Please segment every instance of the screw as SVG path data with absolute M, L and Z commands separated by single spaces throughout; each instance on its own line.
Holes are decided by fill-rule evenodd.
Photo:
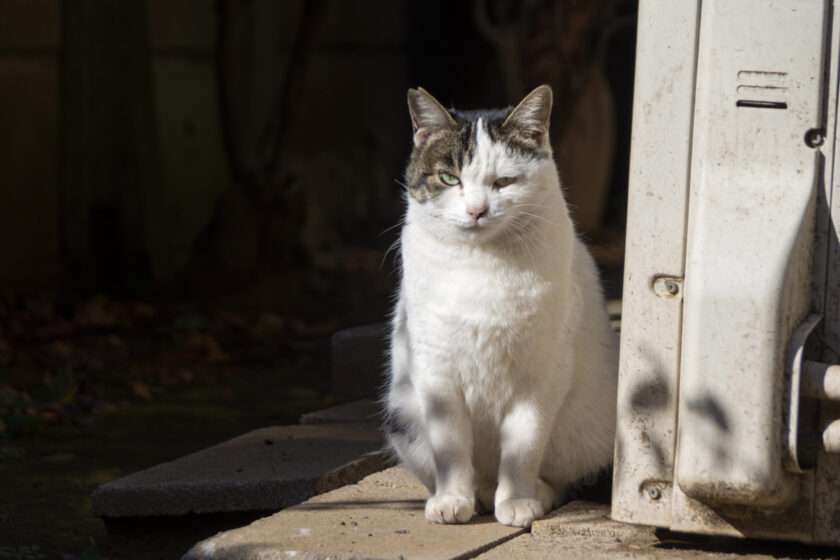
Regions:
M 665 285 L 666 291 L 671 295 L 677 295 L 679 292 L 679 284 L 672 280 L 666 280 Z
M 648 489 L 648 497 L 652 500 L 659 500 L 662 496 L 661 489 L 655 486 Z
M 821 146 L 824 142 L 825 139 L 823 131 L 819 129 L 811 129 L 806 132 L 805 137 L 805 142 L 809 147 L 814 148 Z

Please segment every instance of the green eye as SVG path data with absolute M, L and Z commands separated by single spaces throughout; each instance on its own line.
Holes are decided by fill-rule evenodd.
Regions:
M 500 188 L 505 187 L 517 181 L 517 177 L 502 177 L 497 179 L 494 183 L 494 187 Z
M 452 186 L 458 185 L 460 183 L 460 179 L 456 176 L 443 172 L 439 172 L 439 176 L 442 182 L 447 185 Z

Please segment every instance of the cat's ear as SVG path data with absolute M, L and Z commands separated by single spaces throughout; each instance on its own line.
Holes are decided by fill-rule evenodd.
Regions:
M 523 130 L 536 141 L 540 142 L 549 129 L 550 119 L 553 97 L 551 88 L 547 85 L 541 85 L 528 94 L 513 110 L 504 122 L 502 127 L 514 126 Z
M 422 88 L 409 89 L 407 97 L 409 109 L 414 130 L 414 143 L 418 148 L 423 144 L 431 131 L 436 128 L 452 127 L 456 124 L 452 116 L 432 95 Z

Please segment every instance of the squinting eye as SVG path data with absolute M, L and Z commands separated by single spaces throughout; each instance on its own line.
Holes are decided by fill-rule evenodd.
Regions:
M 447 185 L 452 186 L 458 185 L 460 183 L 460 179 L 456 176 L 444 172 L 440 172 L 439 175 L 441 181 Z
M 502 177 L 497 179 L 494 183 L 494 187 L 499 188 L 505 187 L 515 182 L 516 182 L 516 177 Z

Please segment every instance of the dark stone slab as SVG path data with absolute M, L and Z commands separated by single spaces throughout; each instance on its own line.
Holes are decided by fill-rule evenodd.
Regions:
M 147 469 L 100 486 L 92 494 L 92 508 L 95 515 L 107 518 L 118 518 L 185 515 L 195 513 L 212 513 L 278 510 L 301 502 L 313 496 L 357 481 L 388 466 L 386 455 L 381 452 L 382 440 L 376 423 L 341 423 L 262 428 L 176 460 Z

